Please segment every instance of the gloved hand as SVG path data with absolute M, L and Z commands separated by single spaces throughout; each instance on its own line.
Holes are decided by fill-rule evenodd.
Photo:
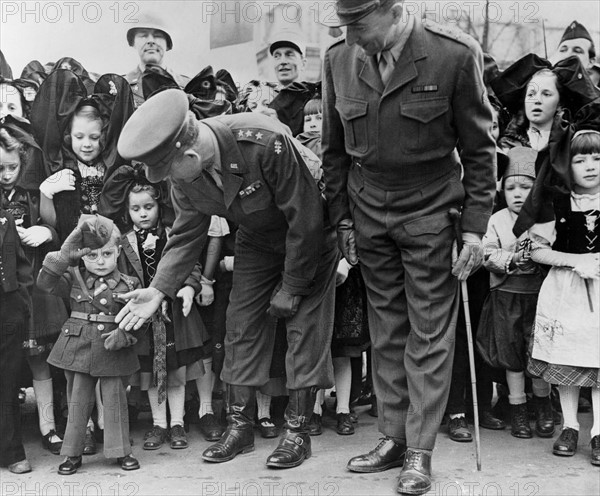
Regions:
M 49 199 L 53 199 L 55 194 L 64 191 L 75 191 L 75 175 L 73 171 L 69 169 L 63 169 L 51 175 L 43 181 L 39 188 L 41 193 Z
M 354 225 L 352 219 L 344 219 L 339 222 L 337 226 L 337 232 L 338 246 L 345 259 L 352 265 L 356 265 L 358 262 L 358 258 L 356 246 Z
M 346 259 L 342 258 L 338 263 L 336 275 L 336 287 L 339 286 L 345 282 L 348 276 L 349 271 L 351 267 L 349 263 L 348 263 Z
M 70 266 L 77 266 L 81 258 L 92 251 L 90 248 L 82 248 L 83 238 L 83 233 L 80 227 L 76 227 L 66 239 L 61 247 L 60 254 L 61 259 L 67 261 Z
M 53 239 L 51 231 L 47 227 L 34 225 L 28 228 L 17 227 L 18 234 L 23 244 L 33 247 L 37 247 Z
M 101 338 L 105 338 L 104 345 L 105 349 L 111 351 L 115 351 L 127 347 L 131 346 L 137 342 L 137 338 L 136 338 L 130 333 L 120 328 L 116 328 L 116 329 L 110 332 L 101 334 Z
M 277 318 L 289 318 L 295 315 L 298 309 L 302 297 L 299 295 L 293 295 L 282 289 L 280 284 L 278 285 L 273 292 L 270 302 L 270 307 L 266 312 Z
M 453 257 L 452 274 L 456 276 L 460 281 L 464 281 L 483 264 L 483 245 L 480 236 L 475 233 L 463 232 L 462 235 L 463 246 L 459 256 L 457 258 L 457 244 L 455 239 L 453 244 L 452 259 Z
M 214 291 L 213 286 L 215 281 L 207 279 L 204 275 L 201 278 L 201 290 L 197 297 L 197 301 L 200 306 L 207 306 L 211 305 L 214 301 Z

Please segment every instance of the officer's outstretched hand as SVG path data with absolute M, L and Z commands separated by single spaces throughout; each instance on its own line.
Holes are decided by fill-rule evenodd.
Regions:
M 457 244 L 455 239 L 453 244 L 452 255 L 453 264 L 452 265 L 452 274 L 456 276 L 460 281 L 465 281 L 468 276 L 480 268 L 483 263 L 483 245 L 480 236 L 474 233 L 463 232 L 462 235 L 463 246 L 459 256 L 457 258 Z
M 356 246 L 354 223 L 351 219 L 342 219 L 337 226 L 337 234 L 338 246 L 345 259 L 352 265 L 356 265 L 358 262 L 358 258 Z
M 295 315 L 298 309 L 301 299 L 301 295 L 293 295 L 281 288 L 280 284 L 274 291 L 270 301 L 270 307 L 266 312 L 277 318 L 289 318 Z
M 150 319 L 155 312 L 159 309 L 165 296 L 162 292 L 155 288 L 149 287 L 150 288 L 139 289 L 119 295 L 120 299 L 127 301 L 127 303 L 115 318 L 115 322 L 119 324 L 119 328 L 127 331 L 140 329 L 145 322 Z
M 61 247 L 60 254 L 61 259 L 67 261 L 70 266 L 77 266 L 82 256 L 84 256 L 92 251 L 90 248 L 82 248 L 83 240 L 83 233 L 81 227 L 76 227 L 65 240 Z

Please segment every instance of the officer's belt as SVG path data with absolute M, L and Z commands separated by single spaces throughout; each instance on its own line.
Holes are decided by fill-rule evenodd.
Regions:
M 86 320 L 91 322 L 95 322 L 114 323 L 115 321 L 115 316 L 111 315 L 91 314 L 75 311 L 71 311 L 71 317 L 79 319 Z
M 385 190 L 411 189 L 421 187 L 451 173 L 454 174 L 458 165 L 456 158 L 452 155 L 437 160 L 433 160 L 409 166 L 399 166 L 397 170 L 391 169 L 376 172 L 368 168 L 361 163 L 360 159 L 353 157 L 352 162 L 353 169 L 361 175 L 366 182 Z

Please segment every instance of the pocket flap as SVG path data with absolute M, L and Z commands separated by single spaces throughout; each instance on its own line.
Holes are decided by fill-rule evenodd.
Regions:
M 336 109 L 341 115 L 345 120 L 350 120 L 367 115 L 368 103 L 364 101 L 351 99 L 346 97 L 338 97 L 336 100 Z
M 407 102 L 401 103 L 400 111 L 403 116 L 413 119 L 425 124 L 446 113 L 449 109 L 449 105 L 447 97 L 441 97 L 432 99 L 413 102 Z
M 425 234 L 439 234 L 444 229 L 452 225 L 452 221 L 447 213 L 438 213 L 422 217 L 408 222 L 404 225 L 406 232 L 412 236 L 417 236 Z
M 69 336 L 80 336 L 82 329 L 87 323 L 81 322 L 76 321 L 69 319 L 63 325 L 61 329 L 62 334 Z

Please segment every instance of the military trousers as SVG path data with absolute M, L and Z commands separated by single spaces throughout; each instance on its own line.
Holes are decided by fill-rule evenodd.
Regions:
M 388 189 L 367 180 L 360 166 L 354 165 L 349 175 L 348 190 L 362 272 L 367 289 L 369 325 L 372 345 L 372 367 L 374 390 L 377 396 L 379 430 L 385 435 L 405 440 L 408 447 L 433 450 L 448 398 L 452 368 L 458 300 L 458 281 L 451 273 L 451 255 L 455 232 L 447 210 L 460 207 L 464 197 L 464 190 L 457 171 L 448 171 L 417 186 Z
M 229 384 L 260 387 L 268 382 L 276 331 L 276 319 L 267 313 L 274 290 L 282 280 L 286 255 L 284 238 L 279 242 L 272 242 L 241 227 L 237 232 L 235 252 L 235 269 L 233 273 L 233 283 L 226 320 L 225 357 L 221 380 Z M 335 277 L 338 255 L 334 231 L 329 228 L 324 233 L 324 240 L 311 292 L 301 298 L 297 313 L 285 321 L 288 347 L 285 359 L 286 385 L 289 390 L 315 386 L 325 388 L 333 386 L 333 373 L 330 346 L 333 329 L 333 318 L 335 287 Z
M 88 374 L 64 370 L 67 382 L 68 420 L 61 452 L 62 456 L 81 456 L 83 452 L 87 424 L 95 403 L 95 391 L 96 383 L 99 382 L 104 409 L 104 454 L 106 458 L 117 458 L 126 456 L 132 453 L 129 437 L 129 430 L 128 407 L 125 389 L 125 385 L 128 377 L 94 377 Z

